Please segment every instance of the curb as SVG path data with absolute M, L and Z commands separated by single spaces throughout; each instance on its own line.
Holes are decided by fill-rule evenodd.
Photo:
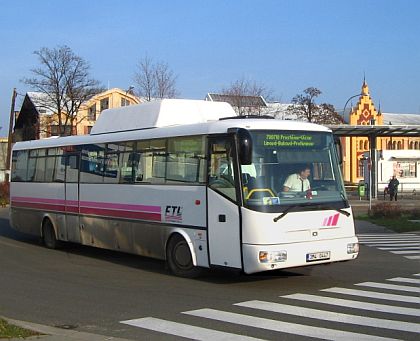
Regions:
M 132 340 L 102 335 L 83 332 L 72 330 L 67 330 L 54 327 L 47 326 L 25 321 L 16 320 L 0 316 L 4 320 L 11 324 L 43 334 L 26 338 L 24 340 L 40 340 L 61 341 L 68 340 L 91 341 L 130 341 Z M 20 338 L 16 339 L 7 339 L 11 341 L 14 340 L 23 340 Z

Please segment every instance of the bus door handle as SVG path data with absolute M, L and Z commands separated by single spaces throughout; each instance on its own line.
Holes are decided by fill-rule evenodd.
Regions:
M 224 222 L 222 223 L 226 222 L 226 215 L 222 214 L 219 214 L 218 219 L 219 222 Z

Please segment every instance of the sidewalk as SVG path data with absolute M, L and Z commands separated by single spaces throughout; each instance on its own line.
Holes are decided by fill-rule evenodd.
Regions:
M 353 210 L 353 212 L 357 220 L 357 215 L 367 214 L 369 209 L 369 200 L 363 199 L 361 200 L 353 198 L 350 198 L 349 202 Z M 416 208 L 420 209 L 420 200 L 416 199 L 415 200 L 411 199 L 406 199 L 402 198 L 396 202 L 391 202 L 396 205 L 400 205 L 404 209 L 411 209 Z M 379 203 L 390 202 L 381 198 L 372 199 L 372 206 Z
M 72 330 L 67 330 L 33 323 L 24 321 L 20 321 L 2 317 L 0 317 L 10 323 L 19 327 L 34 331 L 44 335 L 35 336 L 23 339 L 19 338 L 8 339 L 6 340 L 17 341 L 27 340 L 34 341 L 32 340 L 47 341 L 64 341 L 68 340 L 73 341 L 129 341 L 131 340 L 119 338 L 94 334 Z

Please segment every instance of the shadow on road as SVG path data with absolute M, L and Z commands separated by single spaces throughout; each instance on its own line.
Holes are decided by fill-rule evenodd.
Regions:
M 104 261 L 119 265 L 166 276 L 173 276 L 168 270 L 164 261 L 121 252 L 103 249 L 71 243 L 64 243 L 63 247 L 53 251 L 66 254 L 90 258 L 95 260 Z M 302 268 L 294 270 L 275 270 L 249 275 L 244 274 L 238 270 L 233 270 L 222 268 L 216 268 L 212 269 L 203 269 L 201 276 L 192 280 L 207 282 L 215 284 L 226 284 L 254 282 L 276 279 L 308 275 L 311 269 L 304 269 Z M 9 224 L 9 220 L 2 209 L 0 216 L 0 238 L 7 239 L 18 243 L 22 243 L 40 248 L 40 252 L 51 251 L 43 248 L 42 243 L 39 237 L 34 236 L 22 233 L 11 228 Z

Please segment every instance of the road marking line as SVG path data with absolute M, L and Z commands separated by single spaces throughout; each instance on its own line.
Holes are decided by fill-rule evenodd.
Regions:
M 381 312 L 395 314 L 414 316 L 420 316 L 420 309 L 410 308 L 380 304 L 376 304 L 358 301 L 349 300 L 333 298 L 324 296 L 320 296 L 308 294 L 293 294 L 289 295 L 283 296 L 280 297 L 294 299 L 304 301 L 314 302 L 339 306 L 358 309 Z
M 361 233 L 356 236 L 418 236 L 418 234 L 414 233 Z
M 389 340 L 388 338 L 356 333 L 304 325 L 257 317 L 211 309 L 200 309 L 192 311 L 182 312 L 185 314 L 221 321 L 236 324 L 274 331 L 297 335 L 330 340 L 344 340 L 342 339 L 351 340 L 359 339 L 368 340 Z
M 392 253 L 397 254 L 420 254 L 420 249 L 418 250 L 403 250 L 391 251 Z
M 383 250 L 391 251 L 392 250 L 420 250 L 420 246 L 415 246 L 411 247 L 378 247 L 378 249 Z
M 269 302 L 255 300 L 234 304 L 238 306 L 269 311 L 279 313 L 314 319 L 351 324 L 367 326 L 378 328 L 420 333 L 420 324 L 414 323 L 376 318 L 365 317 L 354 315 L 321 310 L 301 307 Z
M 364 283 L 359 283 L 354 285 L 360 286 L 364 286 L 377 288 L 402 291 L 411 292 L 413 292 L 420 293 L 420 288 L 415 287 L 398 285 L 382 283 L 372 282 L 362 282 Z
M 379 299 L 396 301 L 403 302 L 420 304 L 420 299 L 419 297 L 399 295 L 382 293 L 369 291 L 349 289 L 345 288 L 333 287 L 334 288 L 323 289 L 319 291 L 337 293 L 347 295 L 357 296 L 364 297 Z
M 362 241 L 358 240 L 363 244 L 368 244 L 366 245 L 375 244 L 408 244 L 406 243 L 415 244 L 420 244 L 420 239 L 419 241 L 415 240 L 392 240 L 382 241 L 377 240 L 367 241 Z
M 388 281 L 397 282 L 401 282 L 415 284 L 420 284 L 420 279 L 408 278 L 398 277 L 394 277 L 396 278 L 387 279 Z
M 403 246 L 420 247 L 420 243 L 410 243 L 402 244 L 387 243 L 383 244 L 366 244 L 366 245 L 374 247 L 379 246 L 387 246 L 391 247 Z
M 413 237 L 395 238 L 362 238 L 358 237 L 359 241 L 367 242 L 376 241 L 419 241 L 420 239 L 420 237 Z
M 416 259 L 420 259 L 420 256 L 405 256 L 405 258 L 413 260 Z
M 119 322 L 121 323 L 150 330 L 192 339 L 197 340 L 204 340 L 208 341 L 219 340 L 257 340 L 261 340 L 261 339 L 240 335 L 194 326 L 151 317 L 129 320 Z

